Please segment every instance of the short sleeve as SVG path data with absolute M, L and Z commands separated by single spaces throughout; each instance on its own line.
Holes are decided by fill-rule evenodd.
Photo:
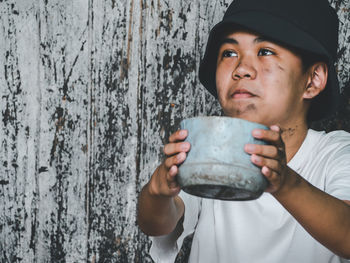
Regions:
M 327 176 L 325 188 L 325 191 L 335 197 L 342 200 L 350 200 L 350 136 L 348 136 L 348 142 L 338 145 L 337 149 L 333 151 L 333 152 L 330 156 L 329 162 L 327 166 Z
M 183 223 L 178 225 L 173 232 L 168 235 L 153 237 L 151 237 L 152 245 L 150 250 L 150 254 L 153 260 L 158 263 L 169 263 L 174 262 L 179 251 L 182 245 L 184 238 L 193 233 L 196 227 L 200 213 L 201 207 L 201 198 L 193 196 L 181 191 L 179 195 L 183 201 L 185 205 L 185 210 L 184 214 Z

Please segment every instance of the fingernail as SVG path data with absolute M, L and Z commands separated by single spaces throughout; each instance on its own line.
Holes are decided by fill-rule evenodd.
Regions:
M 280 128 L 278 127 L 280 126 L 274 125 L 270 127 L 271 129 L 272 130 L 278 132 L 279 132 Z
M 252 134 L 254 135 L 252 136 L 259 137 L 262 135 L 262 134 L 261 130 L 257 129 L 256 129 L 254 130 L 253 130 Z
M 186 154 L 181 152 L 181 154 L 180 152 L 177 156 L 177 160 L 179 161 L 183 161 L 185 158 Z
M 255 148 L 256 147 L 252 144 L 246 144 L 245 146 L 245 150 L 250 153 L 251 152 L 253 152 Z
M 171 175 L 175 175 L 176 173 L 176 169 L 178 168 L 174 165 L 170 168 L 169 173 Z
M 262 173 L 265 175 L 268 175 L 269 171 L 269 170 L 265 165 L 262 169 Z
M 252 161 L 255 163 L 260 163 L 261 158 L 260 157 L 256 155 L 252 155 Z
M 187 133 L 187 131 L 185 130 L 181 130 L 180 132 L 180 136 L 185 136 Z
M 181 146 L 181 150 L 183 151 L 187 151 L 189 148 L 189 143 L 183 143 Z

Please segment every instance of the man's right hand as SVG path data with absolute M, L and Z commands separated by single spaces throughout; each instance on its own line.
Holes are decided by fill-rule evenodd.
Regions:
M 149 183 L 149 191 L 152 196 L 156 196 L 173 197 L 177 195 L 180 191 L 180 187 L 177 182 L 176 177 L 178 170 L 178 166 L 186 160 L 187 153 L 190 149 L 190 143 L 182 141 L 187 137 L 188 133 L 187 130 L 178 130 L 169 137 L 169 143 L 165 145 L 163 150 L 166 157 L 164 161 L 155 171 Z
M 138 209 L 138 222 L 139 226 L 143 232 L 149 235 L 163 235 L 168 234 L 174 230 L 184 213 L 184 203 L 178 195 L 180 191 L 180 187 L 177 182 L 176 177 L 178 170 L 178 166 L 186 160 L 187 153 L 190 149 L 190 144 L 184 141 L 188 134 L 188 130 L 179 130 L 171 135 L 169 138 L 169 143 L 165 145 L 163 150 L 166 157 L 164 161 L 156 170 L 153 174 L 150 180 L 143 188 L 139 196 Z

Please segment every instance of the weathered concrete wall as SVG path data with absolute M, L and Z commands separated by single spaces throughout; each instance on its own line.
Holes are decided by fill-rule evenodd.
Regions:
M 136 201 L 138 193 L 162 158 L 161 148 L 183 117 L 218 114 L 220 110 L 217 104 L 199 83 L 197 76 L 199 61 L 203 54 L 209 29 L 221 18 L 230 0 L 138 0 L 46 0 L 38 1 L 16 0 L 0 0 L 0 262 L 152 262 L 147 252 L 150 245 L 148 238 L 139 231 L 136 225 Z M 341 32 L 338 69 L 345 102 L 341 111 L 335 118 L 314 125 L 328 130 L 339 128 L 350 130 L 350 82 L 349 78 L 350 62 L 350 0 L 333 0 L 332 5 L 336 8 L 341 19 Z M 185 253 L 177 260 L 184 261 Z

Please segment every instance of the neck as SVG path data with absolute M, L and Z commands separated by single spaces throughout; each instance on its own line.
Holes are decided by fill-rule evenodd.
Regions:
M 307 134 L 308 128 L 306 121 L 305 121 L 294 123 L 290 125 L 282 125 L 280 126 L 282 130 L 282 138 L 285 145 L 285 149 L 287 162 L 289 162 L 294 156 L 297 152 L 301 146 Z

